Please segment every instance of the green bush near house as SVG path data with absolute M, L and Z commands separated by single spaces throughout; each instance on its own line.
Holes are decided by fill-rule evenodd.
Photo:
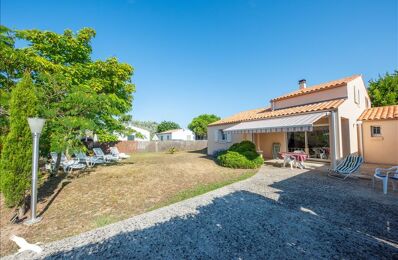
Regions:
M 234 151 L 240 153 L 248 151 L 251 151 L 256 152 L 256 148 L 254 143 L 249 141 L 242 141 L 242 142 L 234 144 L 227 150 L 232 151 Z
M 255 147 L 254 143 L 247 141 L 243 141 L 240 143 L 234 144 L 227 150 L 218 154 L 217 158 L 217 162 L 222 166 L 231 168 L 235 168 L 252 169 L 259 168 L 264 162 L 263 158 L 257 153 Z

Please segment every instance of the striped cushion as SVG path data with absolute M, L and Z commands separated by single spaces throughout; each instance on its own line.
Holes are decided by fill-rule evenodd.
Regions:
M 350 174 L 356 171 L 361 165 L 363 161 L 363 159 L 361 156 L 349 155 L 342 161 L 338 164 L 335 170 L 337 172 L 343 174 Z

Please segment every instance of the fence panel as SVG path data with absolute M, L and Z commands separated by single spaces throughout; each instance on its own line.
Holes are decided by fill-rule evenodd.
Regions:
M 122 141 L 114 144 L 120 152 L 128 153 L 145 152 L 164 152 L 168 150 L 172 147 L 175 147 L 179 151 L 185 151 L 202 150 L 207 148 L 207 140 L 195 140 L 191 141 L 175 140 L 171 140 L 167 141 Z

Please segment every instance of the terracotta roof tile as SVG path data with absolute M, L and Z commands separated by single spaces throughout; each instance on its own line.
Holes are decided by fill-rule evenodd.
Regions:
M 220 120 L 210 124 L 210 126 L 223 124 L 236 123 L 246 121 L 251 121 L 269 118 L 275 117 L 279 117 L 289 115 L 305 113 L 319 111 L 336 109 L 338 107 L 346 100 L 344 99 L 337 99 L 333 100 L 316 103 L 298 106 L 282 109 L 272 111 L 269 107 L 267 108 L 262 108 L 245 111 L 236 114 L 226 118 Z
M 312 86 L 306 88 L 291 92 L 273 99 L 270 101 L 276 101 L 293 97 L 308 94 L 314 92 L 341 86 L 345 85 L 349 82 L 361 76 L 362 75 L 354 75 L 352 76 L 324 83 Z
M 398 105 L 391 105 L 393 106 L 388 106 L 376 107 L 370 108 L 364 111 L 359 118 L 359 120 L 375 120 L 398 119 Z

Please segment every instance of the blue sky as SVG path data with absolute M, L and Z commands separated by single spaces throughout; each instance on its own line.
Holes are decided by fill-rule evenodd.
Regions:
M 161 1 L 142 0 L 98 1 L 31 1 L 1 0 L 1 24 L 17 29 L 41 29 L 62 33 L 64 29 L 78 30 L 85 26 L 96 29 L 97 35 L 93 42 L 93 59 L 104 59 L 114 55 L 121 61 L 131 64 L 136 69 L 132 80 L 136 85 L 132 115 L 137 120 L 173 120 L 185 127 L 193 117 L 203 113 L 213 113 L 223 117 L 239 111 L 266 106 L 271 98 L 297 89 L 297 81 L 302 78 L 307 79 L 307 84 L 311 85 L 355 74 L 363 74 L 366 81 L 398 68 L 398 5 L 396 0 L 352 1 L 309 1 L 223 0 Z

